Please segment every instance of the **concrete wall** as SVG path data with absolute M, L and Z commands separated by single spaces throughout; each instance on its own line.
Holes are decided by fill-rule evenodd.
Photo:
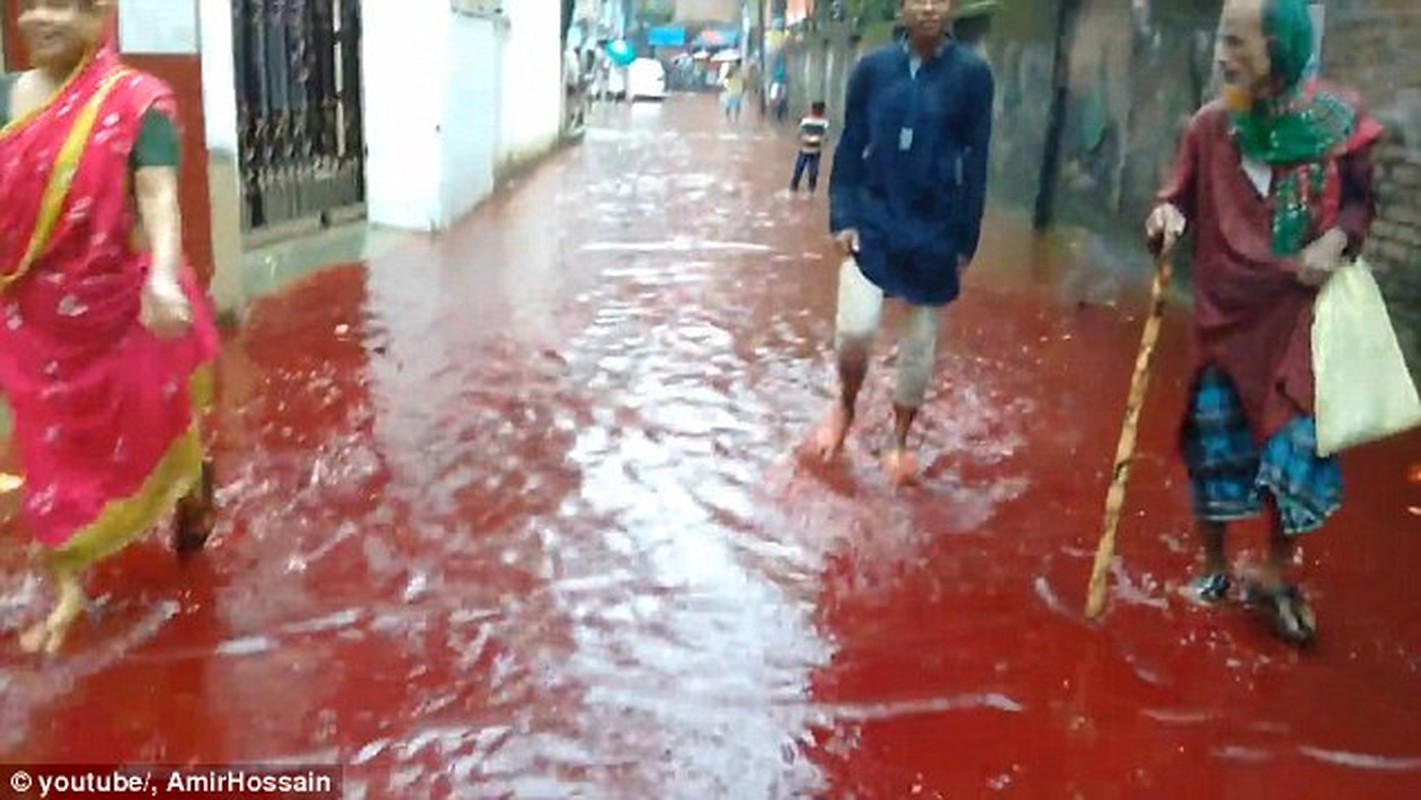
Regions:
M 501 117 L 501 137 L 498 147 L 496 172 L 500 176 L 521 164 L 538 157 L 556 145 L 562 129 L 563 103 L 561 32 L 561 0 L 521 0 L 505 5 L 508 22 L 508 30 L 500 61 L 502 73 L 502 97 L 508 99 Z
M 447 99 L 446 89 L 453 70 L 450 55 L 450 5 L 433 0 L 410 0 L 401 3 L 371 2 L 363 4 L 362 49 L 365 135 L 367 146 L 367 214 L 371 223 L 432 232 L 444 226 L 442 175 L 445 165 L 440 136 Z
M 492 17 L 454 16 L 448 22 L 450 50 L 443 87 L 445 94 L 442 105 L 439 144 L 442 162 L 440 178 L 442 202 L 438 215 L 438 230 L 446 229 L 491 194 L 495 187 L 495 169 L 502 137 L 503 98 L 517 98 L 516 92 L 504 93 L 503 69 L 506 34 L 505 25 Z
M 505 4 L 503 13 L 485 13 L 485 6 L 464 2 L 456 12 L 447 0 L 407 0 L 401 3 L 367 2 L 364 7 L 364 93 L 367 146 L 367 205 L 369 220 L 374 224 L 428 231 L 446 230 L 490 195 L 504 170 L 545 153 L 557 143 L 561 130 L 562 98 L 559 0 L 526 0 Z
M 367 148 L 367 216 L 373 224 L 424 231 L 444 231 L 491 194 L 500 176 L 556 146 L 562 129 L 561 0 L 526 0 L 502 4 L 487 0 L 462 0 L 462 13 L 456 13 L 448 0 L 365 1 L 362 51 Z M 237 312 L 245 305 L 236 85 L 231 4 L 204 0 L 195 4 L 201 49 L 187 54 L 128 54 L 134 64 L 167 80 L 178 90 L 184 125 L 183 197 L 186 247 L 222 312 Z M 13 31 L 18 3 L 0 3 L 1 62 L 14 69 L 24 64 Z
M 501 57 L 507 24 L 497 13 L 456 14 L 447 0 L 411 0 L 401 3 L 367 0 L 362 7 L 362 79 L 366 144 L 367 218 L 372 224 L 421 231 L 443 231 L 492 192 L 500 131 Z M 209 120 L 207 138 L 211 161 L 214 244 L 225 262 L 231 259 L 233 280 L 226 293 L 240 299 L 242 239 L 240 229 L 240 186 L 237 171 L 238 140 L 231 12 L 226 3 L 203 3 L 204 106 Z M 553 19 L 553 50 L 556 54 L 557 19 Z M 556 9 L 556 0 L 539 0 Z M 554 80 L 559 65 L 553 58 Z
M 198 4 L 202 74 L 202 102 L 205 120 L 205 138 L 208 154 L 209 197 L 211 204 L 211 232 L 214 268 L 211 292 L 215 303 L 222 312 L 238 312 L 246 303 L 242 277 L 241 188 L 239 170 L 239 139 L 233 42 L 233 16 L 229 3 L 209 3 Z
M 362 76 L 368 158 L 366 166 L 368 221 L 378 225 L 425 231 L 444 230 L 491 192 L 499 131 L 499 56 L 502 24 L 496 14 L 477 16 L 454 14 L 445 0 L 413 0 L 403 3 L 366 1 L 363 6 Z M 232 280 L 215 282 L 215 295 L 233 297 L 229 304 L 241 305 L 241 244 L 236 99 L 231 10 L 227 3 L 202 3 L 204 84 L 203 99 L 208 121 L 214 245 L 219 257 L 219 276 L 232 275 Z
M 1177 139 L 1194 111 L 1207 99 L 1212 71 L 1213 32 L 1217 22 L 1218 3 L 1173 0 L 1124 4 L 1114 0 L 1082 0 L 1067 46 L 1067 102 L 1054 207 L 1058 221 L 1133 234 L 1172 163 Z M 1000 192 L 1014 201 L 1033 203 L 1040 188 L 1038 180 L 1055 83 L 1052 66 L 1056 47 L 1055 4 L 1044 0 L 1005 4 L 993 23 L 987 46 L 998 76 L 999 98 L 993 176 Z

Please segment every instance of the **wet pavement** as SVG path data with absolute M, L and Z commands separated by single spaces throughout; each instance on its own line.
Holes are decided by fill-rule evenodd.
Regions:
M 722 124 L 708 99 L 604 110 L 582 146 L 559 155 L 440 242 L 413 237 L 367 265 L 337 266 L 261 302 L 225 353 L 216 442 L 224 519 L 208 556 L 178 568 L 157 536 L 98 569 L 90 581 L 97 608 L 60 661 L 36 662 L 0 646 L 0 761 L 344 762 L 349 798 L 865 798 L 1416 797 L 1421 791 L 1421 623 L 1410 582 L 1421 559 L 1421 437 L 1360 449 L 1347 459 L 1348 506 L 1333 526 L 1304 545 L 1305 575 L 1321 618 L 1321 647 L 1304 655 L 1275 642 L 1242 609 L 1193 609 L 1173 593 L 1193 563 L 1184 483 L 1170 444 L 1182 400 L 1187 328 L 1178 312 L 1167 322 L 1124 521 L 1111 612 L 1096 626 L 1079 616 L 1145 303 L 1131 258 L 1084 238 L 1033 239 L 1013 216 L 995 212 L 963 300 L 946 315 L 937 381 L 923 424 L 924 485 L 895 491 L 880 477 L 872 454 L 889 432 L 885 338 L 845 467 L 811 467 L 794 454 L 828 402 L 835 261 L 826 243 L 823 200 L 786 195 L 793 145 L 749 113 L 738 128 Z M 0 553 L 0 628 L 8 635 L 42 606 L 42 588 L 26 577 L 22 540 L 7 535 Z M 1240 558 L 1257 557 L 1260 529 L 1239 534 Z

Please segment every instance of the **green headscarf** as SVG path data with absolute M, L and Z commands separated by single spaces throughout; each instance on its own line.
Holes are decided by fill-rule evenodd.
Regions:
M 1357 122 L 1357 113 L 1345 100 L 1330 93 L 1310 89 L 1307 72 L 1314 54 L 1314 30 L 1307 0 L 1268 0 L 1264 5 L 1262 27 L 1268 43 L 1274 82 L 1273 96 L 1258 100 L 1251 110 L 1233 114 L 1234 139 L 1246 157 L 1272 165 L 1291 165 L 1277 184 L 1272 248 L 1278 255 L 1293 256 L 1305 246 L 1312 220 L 1309 198 L 1315 201 L 1323 195 L 1325 172 L 1320 166 L 1330 152 L 1350 138 Z
M 1307 0 L 1272 0 L 1265 4 L 1263 12 L 1263 31 L 1269 42 L 1269 49 L 1274 75 L 1287 86 L 1295 85 L 1303 79 L 1313 55 L 1313 47 L 1315 39 L 1312 19 Z

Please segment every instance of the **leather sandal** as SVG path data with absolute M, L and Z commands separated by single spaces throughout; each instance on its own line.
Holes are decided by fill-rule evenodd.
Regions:
M 203 550 L 215 525 L 214 470 L 211 462 L 204 461 L 199 484 L 193 492 L 178 502 L 175 512 L 172 546 L 179 559 L 186 559 Z
M 1221 603 L 1227 599 L 1233 588 L 1233 581 L 1226 572 L 1214 572 L 1197 576 L 1191 581 L 1186 589 L 1186 594 L 1188 598 L 1199 604 L 1212 606 Z

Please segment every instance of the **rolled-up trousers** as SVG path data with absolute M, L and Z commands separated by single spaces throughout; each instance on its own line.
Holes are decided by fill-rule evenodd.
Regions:
M 876 332 L 881 323 L 885 297 L 884 292 L 862 275 L 855 259 L 844 259 L 840 269 L 835 338 L 835 348 L 838 355 L 855 354 L 866 356 Z M 899 343 L 894 401 L 896 405 L 917 409 L 924 401 L 933 369 L 941 308 L 909 304 Z

